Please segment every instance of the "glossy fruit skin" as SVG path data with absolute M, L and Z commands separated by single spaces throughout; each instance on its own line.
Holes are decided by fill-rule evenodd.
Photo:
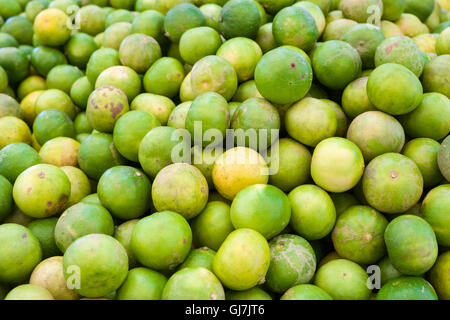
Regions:
M 439 169 L 437 160 L 438 152 L 440 148 L 440 144 L 436 141 L 428 138 L 417 138 L 411 140 L 405 145 L 402 153 L 406 156 L 414 161 L 419 168 L 420 171 L 424 180 L 424 187 L 426 188 L 435 186 L 444 179 Z
M 67 22 L 69 18 L 63 11 L 53 8 L 42 10 L 37 16 L 34 21 L 34 29 L 36 37 L 40 44 L 56 47 L 65 44 L 68 40 L 70 36 L 71 31 L 67 26 Z
M 235 197 L 237 193 L 246 187 L 255 184 L 267 184 L 269 179 L 268 175 L 269 171 L 266 162 L 262 156 L 252 149 L 244 147 L 236 147 L 225 152 L 216 159 L 213 169 L 212 176 L 213 182 L 216 189 L 224 198 L 231 200 Z
M 449 197 L 450 189 L 450 184 L 444 184 L 438 186 L 430 191 L 425 197 L 420 208 L 420 216 L 430 224 L 434 231 L 439 244 L 443 246 L 450 246 L 450 234 L 449 230 L 450 220 L 447 214 L 444 214 L 449 211 L 450 205 Z
M 253 1 L 243 0 L 231 0 L 226 2 L 222 9 L 219 19 L 219 28 L 226 39 L 238 37 L 244 37 L 252 39 L 256 37 L 257 32 L 261 22 L 261 16 L 258 8 Z
M 192 231 L 187 221 L 180 214 L 169 211 L 163 211 L 151 215 L 140 220 L 136 225 L 133 231 L 131 239 L 131 249 L 138 261 L 145 266 L 155 270 L 173 270 L 184 261 L 190 252 L 192 240 Z M 159 232 L 162 227 L 165 231 L 164 233 Z
M 268 101 L 262 98 L 251 98 L 243 102 L 235 111 L 231 123 L 231 128 L 235 130 L 243 129 L 245 133 L 248 130 L 256 130 L 256 139 L 246 139 L 245 145 L 255 149 L 263 151 L 270 147 L 278 138 L 281 124 L 280 116 L 278 110 Z
M 234 229 L 233 224 L 232 226 L 230 215 L 230 207 L 227 203 L 220 201 L 210 201 L 199 215 L 192 220 L 191 225 L 194 243 L 198 246 L 205 246 L 217 251 L 226 238 Z
M 423 54 L 418 46 L 411 38 L 404 36 L 394 36 L 385 39 L 377 48 L 375 54 L 375 64 L 377 67 L 386 63 L 394 63 L 402 65 L 412 71 L 417 76 L 421 76 L 424 66 Z
M 208 92 L 200 95 L 193 101 L 188 111 L 185 121 L 185 126 L 195 143 L 196 134 L 198 134 L 196 131 L 200 132 L 201 137 L 204 137 L 208 131 L 211 132 L 214 130 L 214 135 L 212 140 L 208 141 L 202 138 L 202 144 L 203 146 L 219 144 L 226 135 L 226 130 L 229 126 L 230 118 L 229 120 L 228 104 L 225 98 L 216 92 Z M 199 131 L 198 127 L 199 123 L 201 126 Z
M 64 255 L 63 261 L 64 277 L 70 282 L 71 278 L 74 274 L 73 265 L 78 266 L 80 281 L 79 289 L 75 288 L 76 292 L 85 297 L 93 298 L 102 297 L 118 289 L 125 279 L 128 272 L 128 258 L 125 250 L 121 244 L 111 236 L 102 234 L 89 234 L 78 239 L 68 247 Z
M 331 106 L 318 99 L 308 97 L 301 100 L 290 107 L 286 113 L 285 118 L 285 123 L 286 129 L 289 135 L 301 143 L 313 147 L 323 140 L 334 136 L 337 129 L 337 120 L 336 115 Z
M 348 192 L 343 192 L 345 193 L 331 193 L 329 194 L 332 199 L 336 209 L 336 213 L 337 217 L 339 216 L 348 209 L 353 206 L 358 205 L 360 204 L 358 200 L 352 193 Z
M 373 0 L 360 0 L 362 1 L 354 0 L 342 0 L 339 4 L 339 10 L 341 10 L 346 18 L 351 19 L 360 23 L 364 23 L 370 20 L 369 18 L 373 12 L 369 9 L 375 6 L 381 12 L 383 12 L 383 4 L 381 1 Z
M 139 93 L 141 90 L 141 80 L 138 74 L 132 69 L 126 66 L 113 66 L 106 69 L 99 74 L 95 83 L 95 88 L 97 89 L 104 86 L 113 86 L 118 88 L 126 94 L 128 101 L 132 101 Z
M 12 290 L 6 295 L 5 300 L 54 300 L 54 299 L 50 292 L 46 289 L 40 286 L 35 285 L 31 284 L 23 284 L 25 285 L 20 285 L 16 287 Z
M 1 221 L 10 214 L 13 210 L 13 195 L 12 197 L 13 186 L 4 176 L 0 175 L 0 221 Z
M 141 74 L 145 73 L 157 59 L 162 57 L 161 49 L 157 41 L 152 37 L 146 35 L 144 34 L 136 33 L 128 36 L 122 41 L 119 50 L 119 57 L 122 64 L 131 68 Z
M 291 209 L 289 201 L 286 195 L 279 189 L 273 186 L 262 184 L 257 184 L 248 187 L 240 191 L 233 200 L 230 211 L 231 222 L 236 229 L 243 228 L 250 228 L 262 234 L 266 239 L 270 239 L 279 234 L 288 224 L 291 217 Z
M 232 64 L 228 61 L 220 57 L 211 55 L 203 58 L 196 62 L 190 73 L 190 82 L 193 98 L 197 97 L 202 94 L 212 91 L 220 94 L 228 101 L 233 97 L 236 91 L 238 80 L 236 72 Z M 189 78 L 186 77 L 185 80 Z
M 382 19 L 385 20 L 394 21 L 398 20 L 406 7 L 406 1 L 404 0 L 384 0 L 383 3 L 383 12 Z
M 101 42 L 101 46 L 114 49 L 118 51 L 121 43 L 125 38 L 131 34 L 132 26 L 130 22 L 117 22 L 107 27 L 103 33 L 103 36 Z
M 58 137 L 50 140 L 43 144 L 39 152 L 41 158 L 43 163 L 54 165 L 58 167 L 67 166 L 77 166 L 78 164 L 77 157 L 80 144 L 79 142 L 71 138 L 65 137 Z
M 345 192 L 356 186 L 363 174 L 364 170 L 364 158 L 359 148 L 352 141 L 339 137 L 333 137 L 321 141 L 316 147 L 313 153 L 311 164 L 311 175 L 315 183 L 319 186 L 330 192 Z
M 273 26 L 272 24 L 274 38 L 277 43 L 281 45 L 292 45 L 304 50 L 310 50 L 318 39 L 319 35 L 319 31 L 313 17 L 306 9 L 294 6 L 290 6 L 278 12 L 273 21 Z
M 156 117 L 146 112 L 138 110 L 133 110 L 125 114 L 118 119 L 114 127 L 113 136 L 114 143 L 119 152 L 126 158 L 131 161 L 138 162 L 138 153 L 140 144 L 145 135 L 153 128 L 160 126 L 160 122 L 156 118 Z
M 11 97 L 5 94 L 0 94 L 0 117 L 11 116 L 16 117 L 22 119 L 24 118 L 24 115 L 22 111 L 18 102 Z
M 351 123 L 347 132 L 347 138 L 358 146 L 363 154 L 365 162 L 368 162 L 377 156 L 389 152 L 400 152 L 404 146 L 405 140 L 405 134 L 402 126 L 395 118 L 385 113 L 378 111 L 368 111 L 357 116 Z
M 110 214 L 104 207 L 96 205 L 83 203 L 79 203 L 68 208 L 60 217 L 55 227 L 54 236 L 55 234 L 55 243 L 63 254 L 71 244 L 79 238 L 89 234 L 104 234 L 112 236 L 114 231 L 114 223 Z
M 21 82 L 21 83 L 17 88 L 17 96 L 19 100 L 23 100 L 27 95 L 33 92 L 38 91 L 46 90 L 47 89 L 47 85 L 46 81 L 47 80 L 42 77 L 37 75 L 31 75 Z
M 230 233 L 217 252 L 213 262 L 213 269 L 214 273 L 219 279 L 223 285 L 233 290 L 244 290 L 249 289 L 260 283 L 264 280 L 266 274 L 270 263 L 270 249 L 266 239 L 259 233 L 251 229 L 239 229 Z
M 65 92 L 61 90 L 57 89 L 48 89 L 41 93 L 36 100 L 35 105 L 35 111 L 36 117 L 42 112 L 52 109 L 56 109 L 64 112 L 72 120 L 74 119 L 76 114 L 76 110 L 75 106 L 71 100 L 69 95 Z
M 340 40 L 341 36 L 351 27 L 357 24 L 354 20 L 346 19 L 342 16 L 341 16 L 336 19 L 329 22 L 325 28 L 323 33 L 322 38 L 325 41 L 336 40 Z
M 186 121 L 187 114 L 192 103 L 192 101 L 186 101 L 188 102 L 183 102 L 176 106 L 172 111 L 169 117 L 167 122 L 167 126 L 177 129 L 185 129 L 185 119 Z
M 362 68 L 362 62 L 357 50 L 347 43 L 339 40 L 331 40 L 325 42 L 314 50 L 312 58 L 312 65 L 314 73 L 319 81 L 325 86 L 332 89 L 342 89 L 349 83 L 357 78 L 361 72 Z M 336 55 L 334 54 L 340 51 L 340 54 Z
M 212 272 L 214 272 L 212 268 L 214 257 L 216 253 L 215 251 L 207 247 L 200 247 L 202 248 L 193 249 L 189 255 L 186 259 L 178 268 L 178 270 L 185 268 L 193 268 L 202 267 L 207 269 Z
M 381 285 L 383 285 L 390 280 L 393 279 L 397 278 L 402 276 L 402 272 L 401 274 L 393 265 L 389 257 L 390 256 L 385 256 L 383 259 L 378 262 L 378 265 L 380 269 L 381 274 L 380 275 L 380 279 Z
M 100 7 L 101 3 L 92 2 L 92 3 L 85 6 L 81 7 L 79 13 L 81 17 L 80 27 L 80 31 L 89 35 L 94 36 L 104 31 L 105 27 L 105 22 L 107 14 L 105 10 Z
M 178 43 L 183 33 L 191 28 L 198 27 L 206 25 L 206 20 L 202 12 L 198 8 L 193 5 L 189 3 L 182 3 L 175 6 L 169 10 L 166 15 L 164 21 L 164 30 L 166 31 L 166 35 L 169 37 L 172 42 Z
M 338 218 L 332 233 L 332 238 L 335 249 L 340 256 L 361 264 L 369 264 L 374 263 L 381 259 L 386 253 L 386 249 L 383 236 L 388 223 L 387 219 L 381 214 L 375 210 L 367 206 L 352 206 L 341 214 Z
M 423 96 L 423 90 L 422 85 L 417 77 L 408 69 L 398 64 L 389 63 L 378 66 L 370 75 L 367 84 L 367 92 L 369 99 L 377 109 L 393 115 L 401 115 L 412 111 L 418 107 Z
M 14 143 L 18 142 L 22 142 L 27 144 L 31 144 L 31 133 L 29 128 L 25 122 L 19 118 L 11 116 L 7 116 L 0 118 L 0 131 L 5 132 L 0 138 L 0 148 L 3 148 L 8 145 Z
M 90 57 L 98 48 L 95 42 L 93 37 L 87 34 L 83 33 L 79 33 L 73 35 L 66 44 L 65 49 L 67 53 L 69 62 L 73 65 L 81 69 L 85 69 Z
M 405 0 L 406 4 L 405 12 L 410 13 L 415 15 L 422 21 L 424 21 L 429 17 L 433 10 L 434 6 L 434 2 L 429 0 L 422 1 L 412 0 Z
M 423 190 L 423 179 L 420 170 L 414 162 L 405 156 L 393 153 L 386 153 L 375 158 L 369 163 L 365 170 L 362 180 L 362 186 L 364 194 L 369 204 L 376 209 L 385 213 L 402 213 L 409 209 L 420 200 Z
M 0 268 L 0 280 L 4 283 L 18 283 L 26 281 L 34 268 L 42 259 L 42 251 L 38 240 L 26 227 L 13 223 L 5 223 L 0 226 L 1 251 Z M 19 265 L 17 263 L 17 258 L 23 262 Z
M 138 155 L 139 161 L 144 170 L 149 176 L 150 178 L 154 179 L 159 172 L 165 167 L 172 163 L 172 152 L 181 142 L 183 147 L 187 147 L 187 142 L 181 139 L 176 139 L 172 140 L 173 136 L 175 139 L 176 132 L 174 128 L 163 126 L 154 128 L 147 133 L 142 140 L 139 149 Z M 184 151 L 184 148 L 180 149 Z
M 429 282 L 424 279 L 420 277 L 401 277 L 391 280 L 384 285 L 377 294 L 376 300 L 437 300 L 438 298 L 436 293 L 434 289 Z
M 33 271 L 30 277 L 30 284 L 39 286 L 48 290 L 53 298 L 57 300 L 76 300 L 81 297 L 74 291 L 67 288 L 67 283 L 63 273 L 63 256 L 53 256 L 47 259 L 46 259 L 39 263 Z
M 450 54 L 445 54 L 436 57 L 426 64 L 424 70 L 422 78 L 423 86 L 425 92 L 437 92 L 445 95 L 450 99 L 450 88 L 444 83 L 448 83 L 449 79 L 449 68 Z
M 333 300 L 333 298 L 325 291 L 319 287 L 309 284 L 302 284 L 293 287 L 286 291 L 280 299 L 281 300 Z
M 109 133 L 113 131 L 116 121 L 129 110 L 129 107 L 127 97 L 123 91 L 114 86 L 107 85 L 100 87 L 93 91 L 89 97 L 86 112 L 87 117 L 90 124 L 93 128 L 101 132 Z
M 430 272 L 430 281 L 437 293 L 440 299 L 450 299 L 450 283 L 448 280 L 448 272 L 450 268 L 450 252 L 443 252 L 438 258 L 435 264 Z
M 365 270 L 357 264 L 349 260 L 343 259 L 335 259 L 321 266 L 316 273 L 314 284 L 327 292 L 334 300 L 368 300 L 372 291 L 367 286 L 367 282 L 368 276 Z
M 341 36 L 341 40 L 347 42 L 355 48 L 358 52 L 361 58 L 362 62 L 363 69 L 368 69 L 374 67 L 374 58 L 377 48 L 384 39 L 384 36 L 379 28 L 369 23 L 365 23 L 363 24 L 359 24 L 352 26 Z
M 131 237 L 135 226 L 139 221 L 139 219 L 133 219 L 125 222 L 115 227 L 114 238 L 120 242 L 127 252 L 129 264 L 130 269 L 131 268 L 137 265 L 136 259 L 131 249 Z
M 70 90 L 70 96 L 74 103 L 81 109 L 85 110 L 87 106 L 89 95 L 94 91 L 94 87 L 89 81 L 87 77 L 86 76 L 81 78 L 80 78 L 74 82 Z
M 312 79 L 312 68 L 306 59 L 299 53 L 287 48 L 277 48 L 265 54 L 261 59 L 256 67 L 254 76 L 257 88 L 261 95 L 268 100 L 274 103 L 281 104 L 285 104 L 292 103 L 299 100 L 304 97 L 311 87 Z
M 256 39 L 255 40 L 261 48 L 264 54 L 271 50 L 277 47 L 277 44 L 273 36 L 272 29 L 272 23 L 266 23 L 259 28 Z
M 207 202 L 209 191 L 207 181 L 200 171 L 195 167 L 191 165 L 183 163 L 176 163 L 168 166 L 161 170 L 153 181 L 152 192 L 153 204 L 158 211 L 174 211 L 180 214 L 187 219 L 191 219 L 198 215 L 203 209 Z
M 232 291 L 230 290 L 226 292 L 226 300 L 272 300 L 272 297 L 266 292 L 260 288 L 259 287 L 255 287 L 250 289 L 242 291 Z
M 282 9 L 286 7 L 291 6 L 294 2 L 294 0 L 258 0 L 258 1 L 264 8 L 266 12 L 273 15 L 280 11 Z
M 170 277 L 165 286 L 162 295 L 162 300 L 225 300 L 225 294 L 221 283 L 213 273 L 207 269 L 202 267 L 193 268 L 189 267 L 188 268 L 184 268 L 178 271 Z
M 46 142 L 58 137 L 64 137 L 75 138 L 75 129 L 72 121 L 68 115 L 61 110 L 53 109 L 48 109 L 38 114 L 33 124 L 33 133 L 37 141 L 42 147 Z
M 448 135 L 442 142 L 438 152 L 438 165 L 440 170 L 442 174 L 448 182 L 450 179 L 450 138 Z
M 367 95 L 367 86 L 368 76 L 364 76 L 356 79 L 349 83 L 345 88 L 342 94 L 341 104 L 344 111 L 347 116 L 352 119 L 356 118 L 359 115 L 369 111 L 375 111 L 377 110 L 374 106 L 370 101 Z
M 118 51 L 114 49 L 110 48 L 100 48 L 93 53 L 90 58 L 87 64 L 86 69 L 86 75 L 90 83 L 94 86 L 97 79 L 101 72 L 112 66 L 118 65 L 120 64 L 119 55 Z
M 181 38 L 179 43 L 180 49 L 180 54 L 182 59 L 188 64 L 193 65 L 199 60 L 204 57 L 210 55 L 215 55 L 222 43 L 222 41 L 218 32 L 212 28 L 208 27 L 199 27 L 188 30 L 184 33 Z M 202 46 L 197 46 L 200 41 L 202 42 Z
M 272 173 L 269 178 L 269 183 L 279 188 L 285 192 L 289 192 L 296 187 L 307 182 L 310 177 L 310 173 L 311 153 L 306 147 L 290 138 L 283 138 L 278 140 L 270 150 L 268 156 L 271 161 L 268 165 L 277 164 L 278 168 L 277 173 Z
M 125 164 L 125 160 L 118 152 L 114 145 L 112 135 L 105 133 L 98 133 L 93 133 L 81 143 L 78 155 L 78 162 L 81 169 L 91 178 L 97 180 L 99 179 L 105 171 L 114 166 Z
M 2 149 L 1 148 L 0 155 L 0 174 L 9 180 L 13 184 L 14 182 L 21 172 L 34 165 L 41 163 L 41 159 L 37 151 L 27 144 L 18 142 L 10 144 Z
M 185 72 L 182 63 L 175 58 L 167 57 L 163 57 L 155 61 L 145 74 L 143 80 L 143 85 L 146 92 L 165 96 L 171 98 L 176 96 L 181 86 L 181 84 L 185 76 Z
M 149 93 L 141 93 L 133 99 L 130 106 L 131 110 L 138 110 L 147 112 L 155 117 L 159 121 L 161 125 L 165 126 L 171 113 L 175 107 L 175 104 L 172 100 L 165 96 Z
M 127 277 L 117 292 L 117 300 L 160 300 L 164 287 L 166 284 L 168 279 L 160 273 L 150 269 L 142 267 L 137 267 L 129 271 Z
M 316 240 L 324 237 L 331 232 L 336 220 L 336 212 L 333 202 L 327 193 L 320 188 L 314 185 L 310 185 L 306 184 L 295 188 L 288 195 L 291 205 L 292 211 L 290 224 L 297 234 L 309 240 Z M 311 203 L 307 206 L 304 206 L 305 201 Z
M 31 217 L 40 218 L 48 217 L 62 212 L 69 198 L 71 189 L 70 182 L 65 173 L 60 169 L 52 165 L 44 164 L 39 164 L 29 168 L 21 173 L 18 177 L 14 185 L 13 194 L 15 202 L 22 211 Z
M 238 82 L 247 81 L 253 78 L 255 69 L 257 64 L 262 57 L 263 54 L 261 49 L 256 42 L 247 38 L 239 37 L 228 40 L 218 48 L 216 55 L 220 56 L 231 63 L 235 69 L 238 77 Z
M 443 94 L 435 92 L 433 93 L 425 93 L 418 107 L 409 113 L 399 117 L 399 120 L 404 128 L 407 135 L 413 138 L 430 138 L 436 140 L 440 140 L 446 137 L 450 131 L 450 99 Z
M 395 268 L 400 272 L 406 275 L 418 276 L 431 269 L 437 258 L 438 252 L 436 237 L 430 225 L 423 219 L 417 216 L 409 215 L 403 215 L 391 221 L 385 231 L 385 240 L 389 257 Z M 414 235 L 414 242 L 409 241 Z
M 436 40 L 436 46 L 435 44 L 436 52 L 439 55 L 447 54 L 450 54 L 450 47 L 448 43 L 449 41 L 449 36 L 450 32 L 449 30 L 446 30 L 442 31 Z
M 39 74 L 46 77 L 48 73 L 54 66 L 67 63 L 67 59 L 62 52 L 54 48 L 49 47 L 40 45 L 42 46 L 36 46 L 33 50 L 31 54 L 30 59 L 31 64 L 36 70 Z
M 151 205 L 151 182 L 143 172 L 130 166 L 116 166 L 107 170 L 100 178 L 97 189 L 98 195 L 101 202 L 115 217 L 126 220 L 134 219 L 141 216 L 149 210 Z
M 316 257 L 313 249 L 309 243 L 304 239 L 296 235 L 288 234 L 284 234 L 274 238 L 269 242 L 271 253 L 271 262 L 266 277 L 268 287 L 275 292 L 281 293 L 296 285 L 308 283 L 313 278 L 316 268 Z
M 4 92 L 8 87 L 8 76 L 4 68 L 0 66 L 0 88 L 1 92 Z
M 11 85 L 17 85 L 28 76 L 29 72 L 28 73 L 29 63 L 27 57 L 23 52 L 16 48 L 12 47 L 8 47 L 4 48 L 0 48 L 0 66 L 6 71 L 8 78 L 8 83 Z
M 163 27 L 164 23 L 164 15 L 159 12 L 155 10 L 146 10 L 145 12 L 141 12 L 132 22 L 132 27 L 131 31 L 134 33 L 142 33 L 152 37 L 156 40 L 163 46 L 168 40 L 164 37 L 164 31 Z
M 27 227 L 31 232 L 39 241 L 41 246 L 42 252 L 42 258 L 45 259 L 51 257 L 60 255 L 60 251 L 56 244 L 55 239 L 54 232 L 58 219 L 56 216 L 51 218 L 41 219 L 37 219 L 30 222 Z
M 317 28 L 318 30 L 318 35 L 321 36 L 324 30 L 326 25 L 326 21 L 325 16 L 327 13 L 328 8 L 323 8 L 329 5 L 330 1 L 326 0 L 313 0 L 313 1 L 306 3 L 299 3 L 302 2 L 306 2 L 304 1 L 297 2 L 293 5 L 304 9 L 310 13 L 314 20 Z

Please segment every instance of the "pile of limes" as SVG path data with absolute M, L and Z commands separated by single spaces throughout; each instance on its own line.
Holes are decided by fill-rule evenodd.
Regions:
M 0 246 L 0 299 L 233 300 L 342 300 L 450 299 L 450 0 L 0 0 Z

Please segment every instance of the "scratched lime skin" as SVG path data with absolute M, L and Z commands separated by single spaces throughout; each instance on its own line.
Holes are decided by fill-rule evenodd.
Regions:
M 259 233 L 251 229 L 239 229 L 232 232 L 226 239 L 217 252 L 213 262 L 213 270 L 216 275 L 226 287 L 235 290 L 244 290 L 249 289 L 263 282 L 270 263 L 270 249 L 266 239 Z
M 18 207 L 26 214 L 35 218 L 45 218 L 62 212 L 69 198 L 71 190 L 70 182 L 66 174 L 59 168 L 55 166 L 46 164 L 38 164 L 27 169 L 18 176 L 13 188 L 13 198 Z
M 118 289 L 125 279 L 128 272 L 128 259 L 126 251 L 118 241 L 109 235 L 99 234 L 89 234 L 78 239 L 70 245 L 64 254 L 63 261 L 63 270 L 66 280 L 73 281 L 73 276 L 79 276 L 79 285 L 75 286 L 74 290 L 84 297 L 93 298 L 103 297 Z
M 129 110 L 128 100 L 124 92 L 118 88 L 113 86 L 104 86 L 95 90 L 89 97 L 86 112 L 87 118 L 92 128 L 101 132 L 110 133 L 113 131 L 116 121 Z

